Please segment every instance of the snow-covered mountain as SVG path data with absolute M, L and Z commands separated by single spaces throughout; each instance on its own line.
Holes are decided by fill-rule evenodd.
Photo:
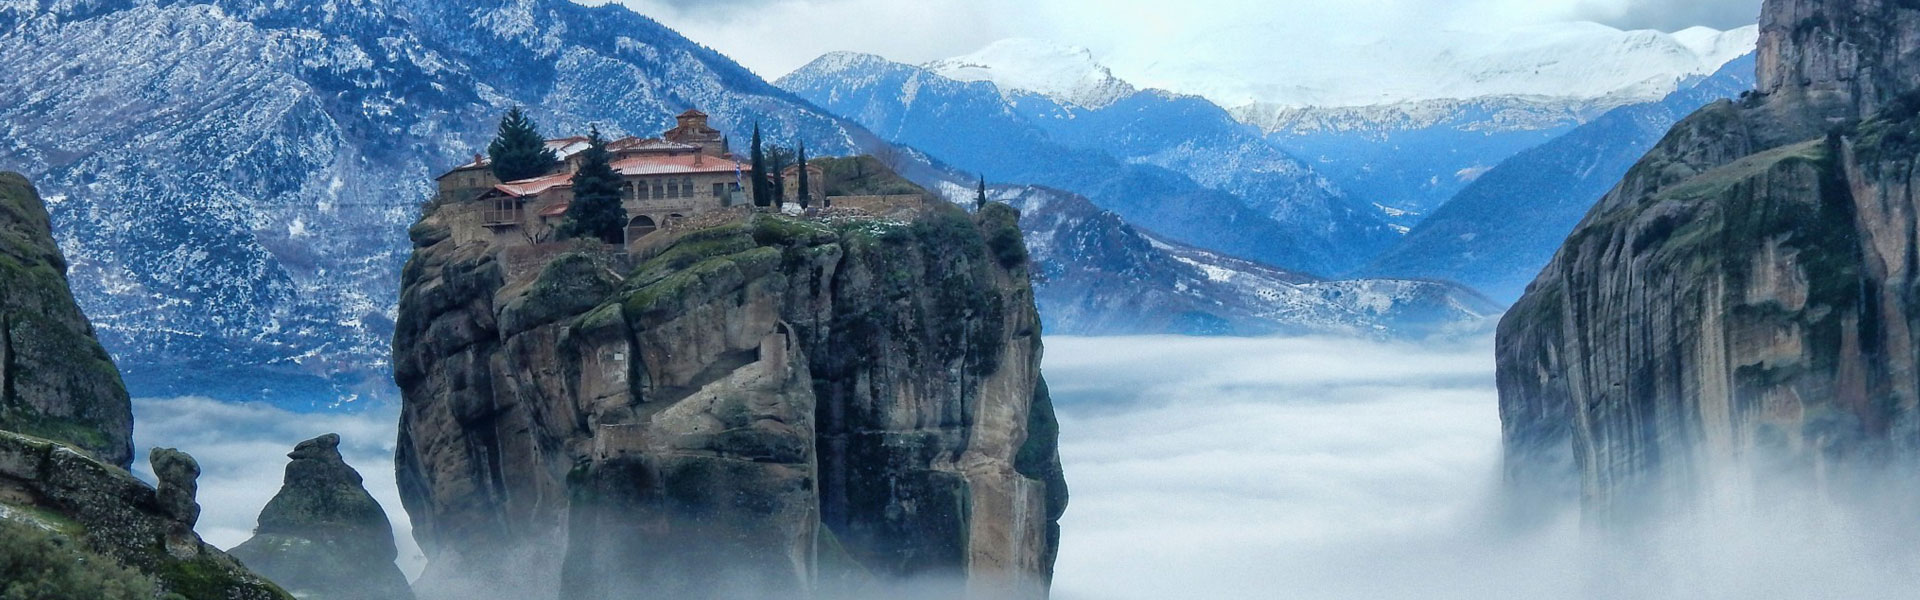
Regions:
M 24 171 L 48 197 L 78 297 L 138 396 L 195 394 L 308 408 L 389 389 L 387 354 L 408 229 L 438 172 L 467 160 L 490 137 L 499 114 L 511 105 L 525 105 L 551 134 L 583 131 L 591 121 L 613 134 L 658 132 L 685 108 L 700 107 L 721 129 L 744 133 L 757 123 L 775 140 L 805 140 L 816 153 L 876 152 L 900 158 L 909 171 L 964 180 L 922 153 L 891 147 L 867 130 L 765 82 L 726 58 L 620 6 L 585 6 L 566 0 L 0 0 L 0 169 Z M 1210 224 L 1247 247 L 1306 236 L 1271 224 L 1272 218 L 1158 163 L 1179 165 L 1178 151 L 1121 160 L 1054 144 L 1046 147 L 1095 160 L 1106 177 L 1096 188 L 1128 202 L 1169 229 Z M 1165 281 L 1130 286 L 1040 287 L 1052 299 L 1097 292 L 1111 322 L 1127 322 L 1127 299 Z M 1209 313 L 1232 323 L 1279 314 L 1269 327 L 1282 330 L 1291 316 L 1236 295 Z M 1059 256 L 1041 248 L 1035 260 L 1089 270 L 1121 255 Z M 990 84 L 967 84 L 988 90 L 983 106 L 1012 109 Z M 1276 150 L 1243 158 L 1296 169 Z M 968 134 L 1020 144 L 1019 136 L 982 129 Z M 1089 206 L 1100 228 L 1129 226 Z M 1149 245 L 1149 259 L 1164 264 L 1175 251 Z M 1223 212 L 1180 209 L 1212 202 Z M 1260 139 L 1242 130 L 1230 140 Z M 1029 121 L 1021 132 L 1045 133 Z M 1324 329 L 1319 318 L 1299 327 Z M 1325 182 L 1300 177 L 1313 190 Z
M 1655 31 L 1623 31 L 1592 23 L 1566 23 L 1493 34 L 1441 32 L 1419 39 L 1379 39 L 1343 45 L 1335 35 L 1319 51 L 1248 55 L 1223 50 L 1264 42 L 1237 38 L 1251 33 L 1237 29 L 1211 33 L 1182 53 L 1145 59 L 1122 52 L 1109 59 L 1133 68 L 1116 69 L 1139 82 L 1205 96 L 1232 107 L 1236 117 L 1267 132 L 1272 142 L 1307 161 L 1351 195 L 1376 201 L 1396 216 L 1396 225 L 1411 227 L 1506 158 L 1555 138 L 1616 107 L 1655 101 L 1712 73 L 1730 61 L 1753 50 L 1758 27 L 1721 31 L 1698 27 L 1669 34 Z
M 1407 338 L 1478 331 L 1490 326 L 1501 307 L 1471 290 L 1451 283 L 1388 279 L 1331 280 L 1218 254 L 1172 241 L 1134 227 L 1076 194 L 1037 186 L 995 186 L 990 197 L 1018 208 L 1036 269 L 1036 295 L 1049 333 L 1087 335 L 1173 333 L 1203 335 L 1317 334 Z M 972 190 L 956 182 L 941 186 L 957 199 L 970 197 Z
M 1102 58 L 1119 76 L 1139 85 L 1204 96 L 1229 107 L 1262 104 L 1290 107 L 1342 107 L 1389 105 L 1430 100 L 1516 96 L 1611 100 L 1615 106 L 1660 99 L 1689 79 L 1705 76 L 1753 49 L 1759 33 L 1756 25 L 1724 32 L 1700 27 L 1673 33 L 1646 30 L 1625 31 L 1593 22 L 1546 24 L 1508 31 L 1437 31 L 1418 36 L 1355 37 L 1352 32 L 1304 41 L 1273 36 L 1277 28 L 1263 22 L 1200 32 L 1173 45 L 1181 52 L 1163 52 L 1154 43 L 1122 48 Z
M 1486 97 L 1461 100 L 1428 100 L 1384 106 L 1287 108 L 1274 105 L 1249 105 L 1234 110 L 1239 119 L 1269 132 L 1268 141 L 1304 159 L 1352 195 L 1371 199 L 1400 217 L 1395 223 L 1409 228 L 1486 172 L 1518 152 L 1546 142 L 1605 112 L 1612 103 L 1590 100 L 1536 97 Z
M 1110 69 L 1098 63 L 1086 48 L 1063 46 L 1032 39 L 1009 39 L 994 43 L 972 54 L 933 62 L 925 65 L 926 69 L 947 78 L 965 82 L 990 81 L 1004 92 L 1023 91 L 1043 95 L 1063 104 L 1093 109 L 1105 108 L 1120 100 L 1134 95 L 1138 90 L 1130 84 L 1115 77 Z
M 991 181 L 1044 185 L 1081 194 L 1138 226 L 1194 246 L 1310 272 L 1337 272 L 1354 268 L 1398 238 L 1369 203 L 1346 195 L 1306 165 L 1205 99 L 1150 90 L 1100 102 L 1098 109 L 1022 89 L 1009 89 L 988 81 L 958 81 L 924 68 L 863 54 L 835 53 L 823 57 L 776 82 L 819 106 L 857 121 L 884 138 L 923 150 L 956 168 L 985 175 Z M 1078 52 L 1029 54 L 1049 59 Z
M 1552 141 L 1511 158 L 1478 179 L 1413 230 L 1407 239 L 1362 272 L 1372 275 L 1445 279 L 1470 285 L 1504 304 L 1517 300 L 1584 216 L 1678 121 L 1711 102 L 1732 98 L 1755 86 L 1755 60 L 1750 56 L 1729 63 L 1718 73 L 1660 101 L 1618 108 Z
M 616 132 L 660 132 L 678 111 L 698 106 L 729 131 L 746 131 L 757 121 L 776 139 L 802 137 L 823 152 L 848 152 L 872 136 L 769 85 L 736 64 L 623 7 L 585 7 L 565 0 L 219 0 L 104 0 L 0 2 L 0 168 L 26 172 L 49 197 L 63 249 L 71 259 L 76 293 L 137 395 L 197 394 L 299 405 L 387 387 L 386 357 L 407 230 L 439 170 L 466 160 L 489 136 L 501 110 L 526 104 L 552 132 L 581 132 L 590 120 Z

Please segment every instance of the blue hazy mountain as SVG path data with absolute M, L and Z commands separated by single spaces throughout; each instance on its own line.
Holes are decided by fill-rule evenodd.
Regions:
M 1305 164 L 1271 144 L 1226 111 L 1204 99 L 1115 84 L 1103 89 L 1120 91 L 1083 104 L 985 81 L 957 81 L 930 68 L 897 63 L 872 55 L 835 52 L 780 79 L 777 84 L 830 111 L 860 123 L 883 138 L 920 149 L 959 169 L 984 174 L 989 180 L 1043 185 L 1083 195 L 1135 225 L 1189 245 L 1307 272 L 1341 272 L 1354 268 L 1398 238 L 1375 207 L 1347 196 Z
M 1402 242 L 1362 271 L 1368 276 L 1443 279 L 1466 284 L 1505 304 L 1517 299 L 1593 205 L 1683 117 L 1716 100 L 1734 97 L 1754 87 L 1755 60 L 1750 54 L 1727 65 L 1718 72 L 1658 102 L 1618 108 L 1550 142 L 1516 155 L 1482 176 L 1419 225 Z

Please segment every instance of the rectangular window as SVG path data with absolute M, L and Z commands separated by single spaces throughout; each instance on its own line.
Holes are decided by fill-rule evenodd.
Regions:
M 487 223 L 492 224 L 517 224 L 521 221 L 522 213 L 522 206 L 518 199 L 506 197 L 496 199 L 491 211 L 487 214 Z
M 725 190 L 726 184 L 722 183 L 716 183 L 712 185 L 713 198 L 725 198 L 726 196 Z
M 663 183 L 657 180 L 651 182 L 651 199 L 661 199 L 665 197 L 665 188 Z

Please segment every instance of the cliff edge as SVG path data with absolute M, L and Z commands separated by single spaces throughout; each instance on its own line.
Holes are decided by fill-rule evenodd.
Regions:
M 1883 0 L 1769 0 L 1762 11 L 1758 93 L 1708 106 L 1680 123 L 1592 211 L 1500 325 L 1498 365 L 1508 480 L 1528 489 L 1577 488 L 1590 514 L 1613 515 L 1706 492 L 1715 476 L 1733 474 L 1738 487 L 1783 485 L 1780 490 L 1829 489 L 1888 464 L 1910 464 L 1920 453 L 1920 358 L 1912 338 L 1920 321 L 1920 196 L 1915 195 L 1920 120 L 1920 6 Z
M 629 251 L 598 244 L 503 245 L 473 224 L 471 205 L 437 205 L 411 231 L 416 251 L 407 268 L 395 347 L 395 376 L 406 398 L 396 459 L 402 495 L 430 564 L 415 588 L 420 597 L 618 598 L 640 591 L 675 598 L 800 598 L 879 594 L 909 585 L 919 597 L 1045 598 L 1067 496 L 1056 447 L 1057 427 L 1040 373 L 1040 331 L 1015 210 L 996 204 L 972 216 L 943 201 L 880 215 L 801 217 L 744 213 L 653 233 Z
M 132 466 L 132 407 L 118 369 L 95 338 L 92 326 L 73 299 L 66 274 L 67 264 L 53 238 L 48 211 L 33 186 L 19 173 L 0 173 L 0 429 L 62 442 L 87 451 L 122 469 Z

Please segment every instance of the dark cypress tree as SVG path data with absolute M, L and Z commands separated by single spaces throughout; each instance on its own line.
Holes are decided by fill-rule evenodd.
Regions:
M 810 187 L 810 181 L 809 166 L 804 142 L 800 142 L 798 149 L 797 163 L 799 167 L 798 178 L 798 191 L 797 202 L 803 210 L 809 208 L 812 200 L 812 195 Z
M 611 244 L 619 244 L 624 242 L 624 230 L 628 217 L 621 200 L 621 177 L 610 166 L 611 156 L 606 147 L 606 141 L 596 127 L 591 130 L 588 149 L 583 153 L 580 169 L 573 177 L 572 184 L 573 200 L 561 229 L 564 236 L 572 238 L 596 238 Z
M 751 144 L 751 189 L 755 206 L 764 207 L 771 205 L 766 166 L 766 157 L 764 152 L 761 132 L 758 124 L 756 123 Z
M 770 187 L 772 191 L 772 206 L 777 209 L 783 208 L 786 199 L 785 194 L 785 172 L 788 167 L 792 166 L 794 154 L 792 149 L 778 145 L 774 145 L 767 149 L 766 158 L 768 171 L 772 179 Z
M 546 175 L 558 158 L 546 145 L 545 140 L 539 133 L 536 125 L 517 105 L 502 118 L 497 135 L 488 148 L 492 171 L 501 182 L 509 182 Z
M 978 191 L 976 201 L 976 209 L 984 209 L 988 201 L 986 187 L 983 174 L 979 178 Z

